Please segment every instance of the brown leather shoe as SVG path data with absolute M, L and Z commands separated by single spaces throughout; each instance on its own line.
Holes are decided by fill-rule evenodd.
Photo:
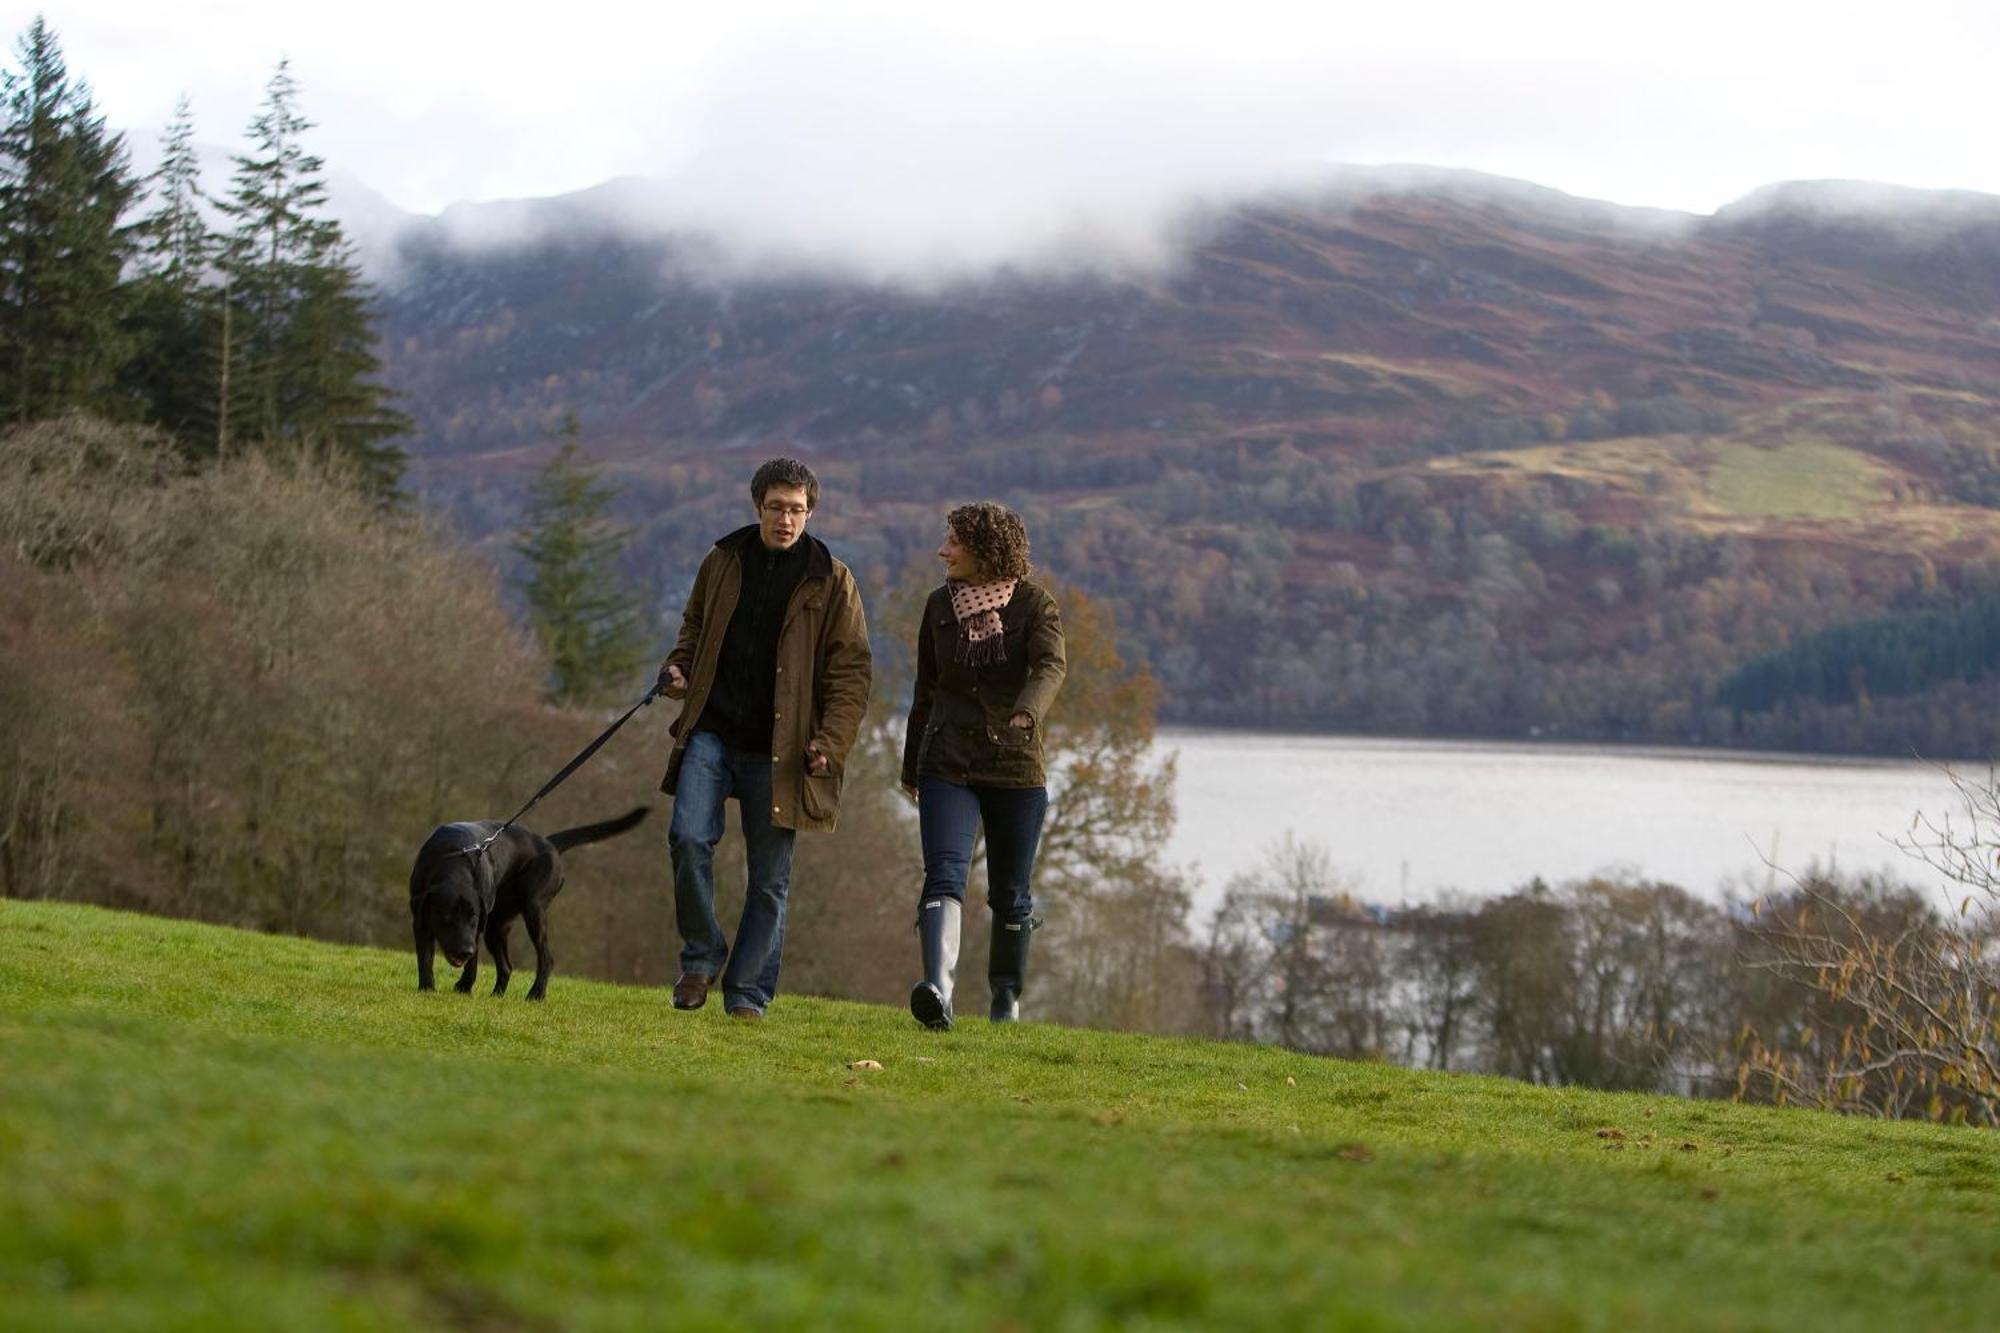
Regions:
M 674 984 L 672 991 L 672 1003 L 674 1008 L 680 1010 L 699 1010 L 705 1003 L 709 992 L 718 978 L 712 975 L 705 975 L 683 972 Z
M 762 1012 L 749 1006 L 739 1005 L 728 1009 L 728 1016 L 733 1019 L 746 1022 L 752 1022 L 761 1021 L 764 1016 Z

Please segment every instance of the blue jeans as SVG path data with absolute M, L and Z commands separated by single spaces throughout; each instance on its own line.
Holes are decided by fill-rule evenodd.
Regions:
M 796 831 L 772 824 L 772 761 L 767 753 L 729 749 L 714 732 L 698 731 L 689 739 L 678 776 L 668 840 L 673 867 L 677 926 L 683 940 L 681 971 L 710 978 L 721 973 L 726 1008 L 748 1007 L 762 1013 L 775 996 L 782 957 L 787 896 Z M 733 950 L 715 914 L 713 851 L 725 832 L 725 801 L 737 797 L 746 850 L 748 888 Z
M 963 903 L 976 835 L 983 822 L 987 843 L 988 904 L 996 922 L 1023 922 L 1033 914 L 1030 880 L 1048 803 L 1047 788 L 1005 788 L 963 785 L 928 777 L 919 779 L 919 816 L 925 875 L 920 901 L 947 897 Z

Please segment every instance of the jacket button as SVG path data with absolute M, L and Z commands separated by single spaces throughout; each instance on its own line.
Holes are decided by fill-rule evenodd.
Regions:
M 773 815 L 777 815 L 781 813 L 781 808 L 775 804 L 772 808 Z

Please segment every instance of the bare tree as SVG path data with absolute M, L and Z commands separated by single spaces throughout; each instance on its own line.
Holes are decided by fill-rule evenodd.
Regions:
M 1220 1035 L 1250 1037 L 1297 1049 L 1377 1058 L 1386 1050 L 1388 975 L 1376 924 L 1363 912 L 1333 868 L 1330 854 L 1323 846 L 1288 835 L 1268 848 L 1262 868 L 1232 879 L 1211 922 L 1206 958 L 1208 988 Z
M 1901 844 L 1910 854 L 1945 875 L 1950 886 L 1934 904 L 1912 889 L 1871 881 L 1846 886 L 1818 876 L 1794 877 L 1788 890 L 1755 905 L 1755 917 L 1742 928 L 1746 966 L 1790 984 L 1794 1005 L 1745 1028 L 1739 1078 L 1742 1093 L 1858 1113 L 2000 1126 L 2000 884 L 1996 884 L 1995 857 L 2000 851 L 2000 791 L 1991 772 L 1982 782 L 1951 774 L 1961 804 L 1957 818 L 1917 819 Z
M 1461 897 L 1446 897 L 1440 901 L 1402 910 L 1392 919 L 1401 948 L 1396 969 L 1403 982 L 1404 1062 L 1444 1070 L 1455 1068 L 1455 1057 L 1470 1042 L 1477 1016 L 1479 993 L 1472 906 Z

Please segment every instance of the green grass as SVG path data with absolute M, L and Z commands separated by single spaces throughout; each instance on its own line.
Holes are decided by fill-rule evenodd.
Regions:
M 1799 440 L 1776 447 L 1762 447 L 1730 441 L 1717 442 L 1717 457 L 1708 479 L 1709 497 L 1722 512 L 1742 518 L 1838 519 L 1855 517 L 1883 500 L 1881 466 L 1854 449 L 1821 440 Z
M 557 978 L 547 1004 L 414 991 L 410 957 L 65 906 L 0 902 L 0 1309 L 16 1328 L 1168 1328 L 1977 1328 L 2000 1306 L 2000 1143 L 1985 1133 L 1660 1098 L 1563 1091 L 1302 1057 L 1267 1049 L 972 1021 L 932 1035 L 895 1010 L 785 996 L 761 1026 L 670 1010 L 665 993 Z

